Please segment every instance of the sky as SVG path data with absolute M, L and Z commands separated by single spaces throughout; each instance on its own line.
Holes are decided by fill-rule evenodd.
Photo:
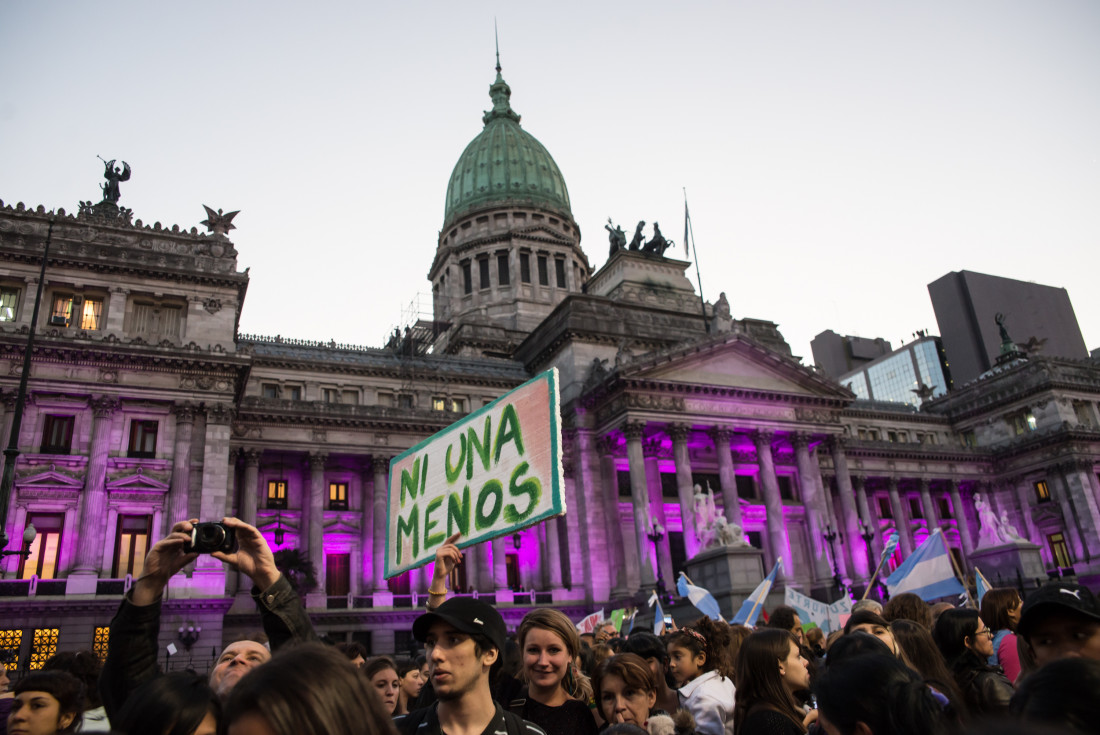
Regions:
M 421 295 L 421 311 L 430 311 L 428 272 L 436 247 L 449 174 L 466 145 L 478 134 L 494 74 L 494 18 L 498 27 L 501 63 L 524 128 L 546 146 L 563 172 L 590 265 L 598 268 L 608 258 L 607 217 L 630 231 L 637 220 L 657 221 L 681 258 L 685 189 L 690 206 L 698 262 L 686 274 L 709 302 L 725 291 L 735 317 L 774 320 L 797 355 L 812 363 L 809 341 L 822 330 L 903 342 L 919 329 L 939 333 L 925 286 L 950 271 L 971 270 L 1067 288 L 1089 350 L 1100 346 L 1100 3 L 1090 0 L 787 1 L 490 3 L 468 2 L 60 2 L 8 0 L 0 5 L 0 201 L 76 211 L 79 201 L 101 198 L 102 158 L 128 161 L 134 172 L 119 201 L 140 219 L 188 229 L 206 219 L 203 205 L 239 211 L 231 237 L 251 278 L 240 324 L 241 332 L 379 346 Z

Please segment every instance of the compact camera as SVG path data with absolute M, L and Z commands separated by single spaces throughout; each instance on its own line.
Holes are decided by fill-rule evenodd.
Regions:
M 185 543 L 183 551 L 187 553 L 211 553 L 215 552 L 232 553 L 238 549 L 235 529 L 227 527 L 221 522 L 194 523 L 190 541 Z

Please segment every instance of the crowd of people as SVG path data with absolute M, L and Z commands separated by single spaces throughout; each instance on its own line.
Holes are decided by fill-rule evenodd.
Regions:
M 448 596 L 446 581 L 463 556 L 453 536 L 437 551 L 426 612 L 415 619 L 412 634 L 424 647 L 424 656 L 398 659 L 371 655 L 358 643 L 329 646 L 318 639 L 298 596 L 277 569 L 270 549 L 257 529 L 231 517 L 223 522 L 237 533 L 238 550 L 213 556 L 250 577 L 264 633 L 228 644 L 206 677 L 192 672 L 161 673 L 156 662 L 161 600 L 169 579 L 197 557 L 184 551 L 194 521 L 181 522 L 150 550 L 144 567 L 112 621 L 106 662 L 91 652 L 60 653 L 10 686 L 6 669 L 0 668 L 0 724 L 11 735 L 101 731 L 135 735 L 342 735 L 711 735 L 934 735 L 958 732 L 1100 733 L 1100 604 L 1088 587 L 1056 580 L 1022 597 L 1012 588 L 988 590 L 978 610 L 946 603 L 931 605 L 912 594 L 896 595 L 884 605 L 866 599 L 856 604 L 843 629 L 828 634 L 802 622 L 796 610 L 777 606 L 756 629 L 701 617 L 658 636 L 646 630 L 619 631 L 607 620 L 583 636 L 569 617 L 551 607 L 531 610 L 512 633 L 494 606 L 466 596 Z

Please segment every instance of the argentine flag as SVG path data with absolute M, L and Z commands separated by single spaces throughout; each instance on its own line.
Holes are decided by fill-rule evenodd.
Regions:
M 723 620 L 719 605 L 711 593 L 704 588 L 689 583 L 682 571 L 677 581 L 677 590 L 680 596 L 688 598 L 692 605 L 705 615 L 715 620 Z
M 991 585 L 977 567 L 975 567 L 975 580 L 977 599 L 979 606 L 984 595 L 991 589 Z
M 967 592 L 955 574 L 941 529 L 936 528 L 929 536 L 887 579 L 887 588 L 891 596 L 906 592 L 914 593 L 926 601 Z
M 734 618 L 729 623 L 734 624 L 741 624 L 751 627 L 755 626 L 760 613 L 763 609 L 765 600 L 772 588 L 776 576 L 782 562 L 781 556 L 776 562 L 771 571 L 744 602 Z

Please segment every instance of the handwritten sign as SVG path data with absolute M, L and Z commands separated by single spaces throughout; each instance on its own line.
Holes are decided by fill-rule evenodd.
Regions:
M 784 604 L 793 608 L 797 611 L 805 629 L 814 625 L 821 628 L 826 634 L 843 628 L 852 612 L 852 600 L 846 595 L 831 605 L 811 598 L 787 586 L 784 597 Z
M 547 371 L 398 456 L 390 464 L 385 570 L 386 579 L 433 560 L 436 549 L 450 536 L 460 531 L 460 548 L 511 533 L 545 519 L 565 513 L 558 378 L 556 369 Z

